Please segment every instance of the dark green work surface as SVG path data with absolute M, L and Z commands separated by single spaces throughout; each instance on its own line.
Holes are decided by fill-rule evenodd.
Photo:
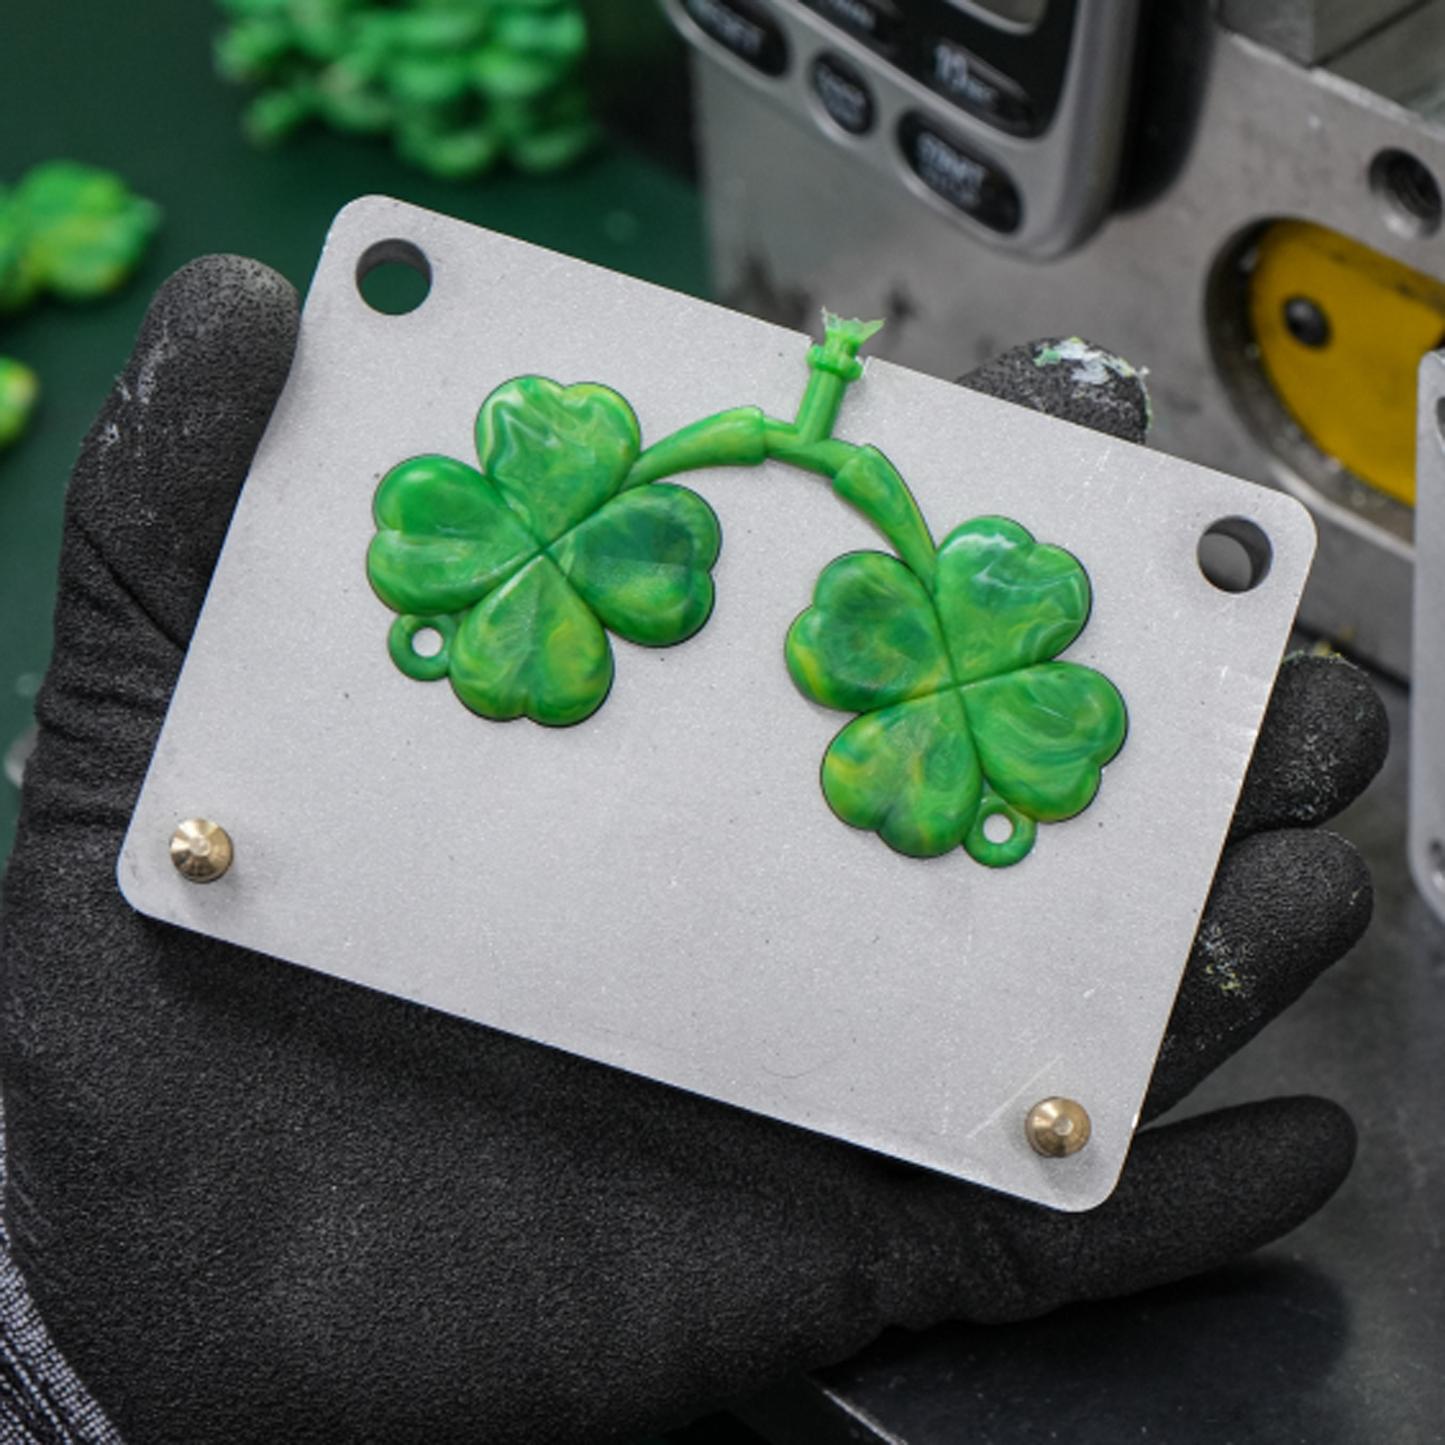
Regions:
M 215 77 L 210 50 L 222 16 L 211 0 L 4 0 L 0 5 L 0 184 L 12 184 L 32 164 L 59 156 L 110 168 L 165 209 L 164 225 L 141 270 L 124 292 L 102 302 L 75 307 L 49 302 L 0 323 L 0 354 L 19 358 L 40 374 L 42 407 L 25 438 L 0 456 L 0 753 L 29 725 L 34 693 L 47 662 L 63 493 L 81 438 L 128 353 L 151 292 L 167 274 L 201 253 L 230 252 L 257 257 L 305 288 L 332 216 L 349 200 L 367 193 L 389 194 L 691 294 L 704 294 L 705 261 L 699 198 L 688 182 L 614 144 L 562 178 L 538 180 L 505 173 L 466 183 L 440 183 L 400 165 L 385 144 L 314 132 L 277 151 L 255 151 L 239 134 L 245 93 Z M 0 859 L 9 853 L 18 805 L 17 790 L 0 780 Z M 613 57 L 612 93 L 629 83 L 627 56 Z M 640 5 L 652 17 L 652 0 L 610 0 L 613 6 Z M 650 84 L 639 59 L 634 84 Z

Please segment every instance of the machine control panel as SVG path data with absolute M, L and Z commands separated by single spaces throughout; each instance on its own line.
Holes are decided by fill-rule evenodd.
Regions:
M 929 81 L 939 93 L 975 115 L 1002 128 L 1024 134 L 1035 133 L 1039 127 L 1039 111 L 1026 91 L 1008 76 L 990 67 L 973 53 L 949 40 L 939 39 L 933 43 Z
M 930 121 L 914 113 L 904 118 L 899 127 L 900 144 L 913 173 L 941 200 L 1003 236 L 1015 232 L 1022 216 L 1019 193 L 1007 174 L 934 126 Z
M 824 52 L 813 61 L 811 76 L 812 87 L 820 102 L 833 121 L 846 132 L 855 135 L 865 135 L 872 129 L 875 118 L 875 106 L 868 81 L 856 66 L 836 54 Z
M 947 214 L 980 238 L 1030 256 L 1047 257 L 1072 249 L 1098 225 L 1112 199 L 1122 152 L 1141 0 L 662 0 L 675 22 L 702 55 L 746 77 L 771 100 Z
M 884 53 L 893 53 L 905 32 L 904 20 L 896 4 L 889 0 L 806 0 L 807 5 L 824 18 L 836 24 L 857 38 L 874 46 Z
M 776 76 L 783 74 L 788 67 L 788 51 L 782 28 L 766 11 L 743 0 L 681 0 L 687 15 L 706 36 L 743 62 L 765 75 Z

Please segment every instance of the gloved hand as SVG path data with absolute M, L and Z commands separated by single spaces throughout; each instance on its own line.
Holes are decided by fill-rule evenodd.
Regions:
M 4 892 L 0 1020 L 10 1171 L 6 1209 L 15 1254 L 55 1341 L 130 1442 L 588 1442 L 633 1438 L 735 1399 L 790 1371 L 847 1357 L 889 1324 L 1024 1319 L 1068 1301 L 1114 1296 L 1202 1270 L 1281 1235 L 1319 1208 L 1347 1174 L 1355 1140 L 1348 1116 L 1320 1099 L 1273 1100 L 1143 1132 L 1113 1198 L 1083 1216 L 1051 1212 L 147 919 L 117 893 L 115 861 L 239 487 L 290 363 L 298 309 L 290 286 L 255 263 L 213 257 L 186 268 L 157 295 L 131 360 L 85 442 L 68 501 L 53 663 L 38 702 L 40 732 Z M 1384 712 L 1361 674 L 1342 663 L 1300 658 L 1284 670 L 1150 1093 L 1151 1114 L 1171 1105 L 1352 945 L 1370 916 L 1370 879 L 1351 848 L 1312 826 L 1350 800 L 1383 759 Z M 1085 400 L 1019 351 L 972 382 L 1141 438 L 1143 392 L 1125 379 Z

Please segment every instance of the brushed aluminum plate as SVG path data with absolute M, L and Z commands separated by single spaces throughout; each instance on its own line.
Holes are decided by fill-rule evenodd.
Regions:
M 647 442 L 719 409 L 751 402 L 791 417 L 806 380 L 806 337 L 386 199 L 366 198 L 337 216 L 307 301 L 294 368 L 247 481 L 117 868 L 124 895 L 143 913 L 1061 1209 L 1091 1208 L 1114 1187 L 1313 553 L 1313 524 L 1291 498 L 876 361 L 849 393 L 835 435 L 880 445 L 909 482 L 937 537 L 974 515 L 1004 514 L 1077 555 L 1094 581 L 1094 615 L 1066 657 L 1104 670 L 1128 700 L 1132 731 L 1093 805 L 1075 821 L 1042 827 L 1033 854 L 1012 869 L 989 871 L 962 854 L 911 860 L 834 818 L 819 791 L 818 763 L 845 716 L 805 702 L 783 667 L 782 640 L 826 563 L 880 541 L 814 477 L 778 464 L 689 474 L 723 522 L 714 616 L 691 642 L 656 652 L 617 642 L 617 682 L 601 711 L 569 730 L 477 719 L 442 685 L 408 681 L 387 658 L 388 612 L 364 575 L 375 483 L 397 461 L 428 451 L 470 460 L 477 406 L 500 381 L 526 372 L 615 386 L 635 407 Z M 1229 516 L 1252 519 L 1273 545 L 1269 575 L 1250 592 L 1218 591 L 1196 564 L 1200 535 Z M 432 269 L 430 296 L 403 317 L 372 311 L 357 290 L 358 259 L 390 239 L 419 247 Z M 235 841 L 236 865 L 215 884 L 186 883 L 166 852 L 177 822 L 198 815 L 220 821 Z M 1024 1139 L 1025 1111 L 1049 1094 L 1080 1100 L 1093 1118 L 1092 1142 L 1070 1158 L 1043 1159 Z

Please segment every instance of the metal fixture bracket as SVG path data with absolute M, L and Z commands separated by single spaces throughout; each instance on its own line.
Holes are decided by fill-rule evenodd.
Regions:
M 1416 540 L 1411 718 L 1409 858 L 1416 885 L 1441 920 L 1445 922 L 1445 352 L 1436 351 L 1423 360 L 1420 370 L 1417 469 Z

